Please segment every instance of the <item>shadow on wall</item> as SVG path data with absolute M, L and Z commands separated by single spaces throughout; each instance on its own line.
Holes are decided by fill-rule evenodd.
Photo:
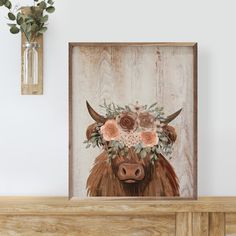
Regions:
M 213 105 L 212 105 L 214 101 L 212 100 L 213 96 L 212 94 L 214 89 L 212 85 L 214 81 L 209 80 L 214 77 L 211 74 L 212 68 L 210 55 L 206 48 L 199 47 L 198 58 L 198 64 L 199 62 L 198 69 L 198 167 L 199 185 L 200 195 L 202 195 L 201 193 L 209 194 L 214 190 L 211 190 L 211 185 L 208 184 L 213 182 L 214 175 L 211 168 L 208 168 L 212 165 L 212 161 L 214 144 L 212 137 L 214 129 L 212 121 L 214 117 L 213 116 Z M 208 179 L 208 181 L 204 180 Z

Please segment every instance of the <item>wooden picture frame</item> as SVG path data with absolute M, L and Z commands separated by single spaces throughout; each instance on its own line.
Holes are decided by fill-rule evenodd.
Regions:
M 189 199 L 193 200 L 197 199 L 197 43 L 194 42 L 156 43 L 78 43 L 69 43 L 69 198 L 80 200 L 110 200 L 135 199 L 152 200 Z M 121 196 L 96 196 L 88 197 L 84 194 L 87 190 L 80 191 L 80 185 L 84 180 L 79 179 L 78 174 L 85 172 L 82 165 L 78 165 L 78 159 L 82 157 L 78 153 L 82 148 L 78 149 L 78 133 L 85 139 L 86 126 L 82 128 L 82 133 L 78 132 L 78 117 L 89 117 L 88 113 L 81 116 L 81 112 L 86 112 L 86 99 L 97 109 L 99 104 L 95 102 L 102 98 L 97 93 L 96 83 L 87 83 L 92 78 L 98 82 L 97 76 L 101 78 L 107 77 L 107 81 L 114 75 L 111 73 L 116 73 L 116 78 L 120 78 L 124 81 L 127 74 L 131 76 L 133 81 L 137 79 L 151 77 L 155 76 L 157 82 L 159 78 L 167 78 L 168 83 L 167 88 L 171 90 L 170 95 L 170 99 L 169 103 L 174 104 L 177 98 L 185 95 L 185 99 L 177 105 L 186 105 L 187 108 L 183 107 L 182 115 L 182 119 L 185 123 L 186 127 L 181 126 L 180 121 L 176 121 L 178 134 L 181 128 L 180 141 L 182 138 L 183 148 L 187 148 L 184 142 L 189 142 L 190 146 L 189 153 L 186 157 L 182 155 L 179 156 L 180 161 L 174 160 L 171 165 L 179 165 L 178 170 L 181 169 L 181 161 L 188 159 L 188 163 L 182 165 L 188 165 L 190 176 L 180 175 L 180 181 L 184 180 L 187 191 L 181 188 L 181 182 L 178 196 Z M 181 85 L 178 89 L 179 93 L 177 94 L 174 86 L 171 81 L 175 81 L 176 78 L 180 79 L 185 91 L 181 91 Z M 122 60 L 127 56 L 123 56 L 129 49 L 128 58 L 123 64 Z M 111 95 L 109 91 L 109 86 L 104 90 L 106 94 L 105 97 Z M 155 75 L 148 72 L 155 65 Z M 142 95 L 142 91 L 135 91 L 135 96 Z M 89 99 L 86 95 L 86 89 L 91 93 Z M 83 162 L 87 165 L 87 157 L 83 157 Z M 84 83 L 79 84 L 80 78 L 83 78 Z M 163 61 L 161 66 L 155 60 Z M 83 103 L 79 104 L 81 100 L 79 96 L 83 97 Z M 145 60 L 146 65 L 141 66 L 143 60 Z M 130 63 L 128 68 L 125 67 L 125 63 Z M 133 65 L 136 71 L 131 73 Z M 156 96 L 162 96 L 163 91 L 159 89 L 161 95 Z M 161 99 L 165 104 L 167 99 Z M 118 96 L 117 100 L 122 100 L 123 99 Z M 175 153 L 183 153 L 183 150 Z M 109 68 L 112 68 L 108 74 Z M 96 69 L 92 69 L 95 65 Z M 131 60 L 134 60 L 132 65 Z

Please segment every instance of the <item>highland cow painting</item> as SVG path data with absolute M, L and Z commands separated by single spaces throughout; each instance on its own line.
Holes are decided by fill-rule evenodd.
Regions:
M 70 52 L 69 68 L 70 72 L 69 79 L 69 138 L 70 148 L 69 152 L 70 176 L 70 198 L 78 199 L 95 197 L 104 198 L 115 198 L 170 199 L 196 199 L 197 195 L 197 47 L 196 43 L 71 43 L 69 48 Z

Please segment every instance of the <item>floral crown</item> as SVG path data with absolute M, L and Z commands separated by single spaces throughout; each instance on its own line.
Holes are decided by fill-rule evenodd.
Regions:
M 93 119 L 97 122 L 88 140 L 84 141 L 86 144 L 86 148 L 93 147 L 104 147 L 108 154 L 109 160 L 113 159 L 118 156 L 127 156 L 130 148 L 132 148 L 142 159 L 149 155 L 152 163 L 158 160 L 158 154 L 161 154 L 169 158 L 171 158 L 173 147 L 173 143 L 165 131 L 164 127 L 172 120 L 178 116 L 181 111 L 181 109 L 167 118 L 164 114 L 164 108 L 158 106 L 156 102 L 150 105 L 151 106 L 145 105 L 143 106 L 138 104 L 138 102 L 134 105 L 127 105 L 123 107 L 112 103 L 107 104 L 104 100 L 104 104 L 99 106 L 105 110 L 105 116 L 100 115 L 92 109 L 92 108 L 87 101 L 87 106 L 88 110 Z

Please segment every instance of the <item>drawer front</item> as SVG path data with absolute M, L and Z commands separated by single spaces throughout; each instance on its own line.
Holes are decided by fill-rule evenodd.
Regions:
M 226 213 L 225 216 L 225 226 L 226 228 L 225 227 L 226 236 L 236 236 L 236 213 Z

